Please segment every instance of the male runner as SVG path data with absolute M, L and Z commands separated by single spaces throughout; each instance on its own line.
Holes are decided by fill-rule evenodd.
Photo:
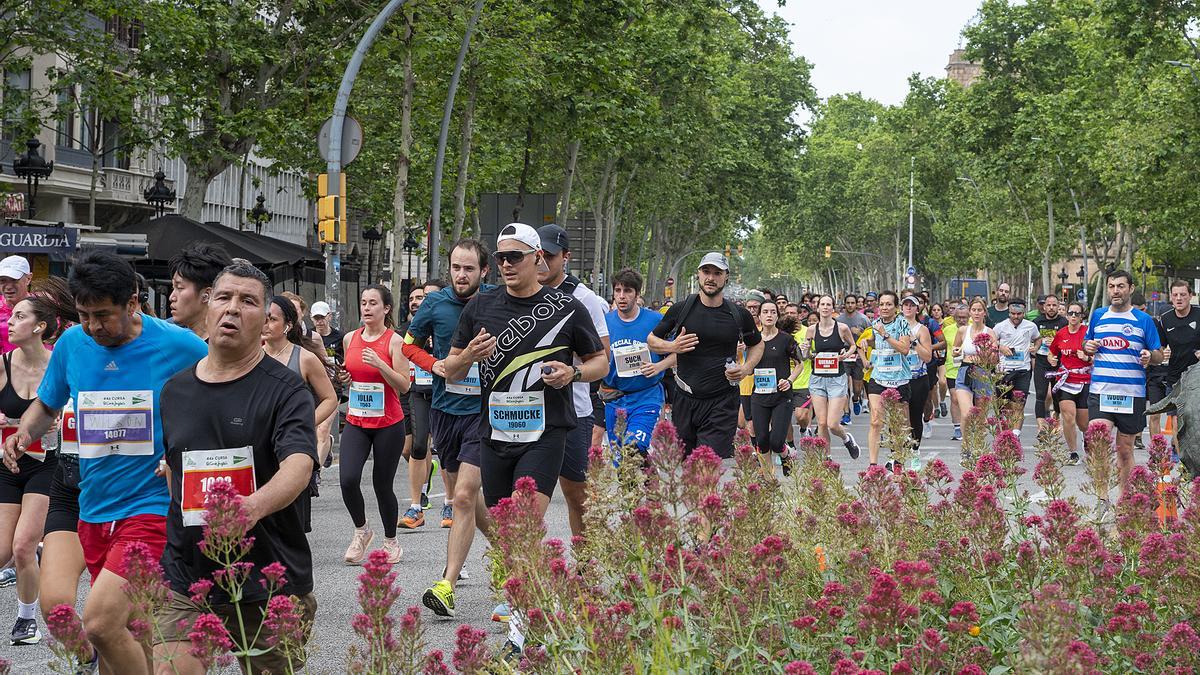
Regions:
M 844 301 L 844 310 L 838 321 L 847 325 L 850 330 L 856 344 L 863 331 L 870 327 L 872 321 L 859 310 L 858 297 L 854 294 L 847 294 Z M 865 390 L 865 386 L 862 359 L 861 355 L 856 354 L 855 359 L 847 363 L 850 383 L 853 414 L 857 415 L 861 414 L 861 403 Z M 848 424 L 847 420 L 843 417 L 843 424 Z
M 594 420 L 594 407 L 589 384 L 580 382 L 571 386 L 575 412 L 579 422 L 567 436 L 559 483 L 568 508 L 568 516 L 573 536 L 583 535 L 583 516 L 585 507 L 588 452 L 592 444 Z M 580 301 L 588 311 L 603 346 L 607 360 L 610 344 L 605 316 L 608 311 L 608 305 L 576 277 L 566 274 L 566 266 L 571 258 L 568 235 L 564 229 L 555 224 L 547 224 L 537 230 L 547 270 L 538 272 L 538 281 L 541 285 L 568 293 Z
M 495 257 L 506 287 L 477 295 L 464 308 L 445 363 L 446 378 L 460 380 L 476 362 L 480 378 L 480 468 L 485 502 L 490 508 L 511 495 L 517 479 L 529 476 L 536 481 L 539 516 L 544 516 L 562 468 L 567 437 L 577 424 L 570 384 L 599 380 L 609 371 L 605 351 L 586 307 L 572 295 L 540 285 L 537 275 L 546 268 L 538 232 L 528 225 L 513 222 L 500 230 Z M 581 365 L 570 365 L 573 356 L 581 357 Z
M 631 443 L 643 456 L 648 452 L 651 435 L 663 408 L 664 392 L 661 382 L 664 372 L 676 364 L 675 354 L 662 358 L 650 351 L 646 339 L 662 319 L 661 315 L 641 309 L 637 303 L 643 283 L 641 274 L 627 267 L 614 275 L 613 286 L 616 309 L 605 316 L 612 343 L 609 371 L 601 393 L 608 399 L 606 409 L 606 430 L 611 444 L 615 449 Z M 618 429 L 618 415 L 624 413 L 623 429 Z
M 1170 394 L 1171 390 L 1179 383 L 1182 373 L 1197 362 L 1200 355 L 1200 307 L 1193 306 L 1191 288 L 1187 280 L 1176 280 L 1169 286 L 1169 297 L 1172 309 L 1165 312 L 1158 318 L 1160 337 L 1163 346 L 1163 363 L 1151 370 L 1162 370 L 1161 377 L 1148 379 L 1148 403 L 1153 404 Z M 1160 422 L 1159 415 L 1148 418 L 1151 434 L 1158 433 Z
M 68 329 L 57 342 L 35 401 L 22 418 L 18 431 L 4 441 L 4 461 L 11 471 L 32 440 L 44 436 L 69 399 L 75 400 L 81 474 L 79 538 L 93 583 L 83 611 L 83 625 L 109 673 L 147 673 L 146 654 L 127 629 L 130 609 L 124 586 L 124 552 L 133 541 L 145 542 L 157 556 L 166 544 L 165 518 L 170 500 L 166 482 L 154 474 L 163 455 L 159 394 L 165 382 L 175 373 L 194 364 L 207 353 L 205 343 L 189 331 L 140 313 L 135 272 L 127 261 L 108 251 L 90 251 L 77 258 L 68 278 L 81 323 Z
M 1041 339 L 1036 352 L 1033 370 L 1033 377 L 1035 396 L 1035 415 L 1039 431 L 1045 429 L 1050 412 L 1054 408 L 1053 401 L 1050 397 L 1050 380 L 1046 375 L 1056 369 L 1051 367 L 1047 359 L 1050 353 L 1049 348 L 1058 330 L 1067 325 L 1067 319 L 1062 313 L 1062 307 L 1057 296 L 1051 294 L 1044 297 L 1039 315 L 1033 321 L 1039 332 Z
M 728 281 L 728 261 L 719 252 L 709 252 L 701 259 L 697 274 L 701 291 L 671 308 L 648 338 L 649 348 L 659 354 L 679 356 L 675 379 L 677 385 L 672 405 L 672 418 L 687 452 L 706 444 L 723 458 L 733 457 L 733 441 L 737 425 L 738 381 L 754 372 L 764 350 L 760 333 L 749 311 L 736 307 L 724 297 L 724 289 Z M 739 365 L 736 358 L 739 340 L 746 345 L 746 359 Z
M 15 306 L 29 295 L 29 289 L 32 278 L 29 262 L 24 257 L 17 255 L 12 255 L 0 260 L 0 313 L 0 353 L 8 353 L 16 348 L 8 341 L 8 321 Z
M 320 337 L 328 356 L 339 364 L 344 363 L 344 354 L 343 343 L 344 333 L 331 324 L 331 308 L 325 301 L 316 301 L 309 310 L 313 321 L 315 331 Z
M 229 255 L 222 247 L 203 242 L 195 242 L 186 246 L 168 261 L 168 269 L 172 279 L 172 291 L 170 295 L 170 311 L 174 323 L 190 330 L 202 339 L 208 339 L 206 325 L 207 305 L 215 278 L 224 268 L 233 262 Z
M 450 287 L 430 294 L 413 317 L 404 340 L 403 353 L 414 364 L 433 373 L 433 400 L 430 415 L 430 425 L 435 447 L 439 449 L 442 472 L 447 485 L 446 499 L 442 511 L 442 528 L 449 528 L 447 563 L 443 577 L 423 593 L 423 604 L 440 616 L 455 616 L 454 589 L 472 544 L 476 525 L 486 537 L 490 527 L 487 510 L 480 498 L 481 477 L 480 470 L 479 437 L 480 407 L 478 373 L 467 381 L 446 379 L 445 361 L 464 306 L 481 292 L 491 291 L 495 286 L 481 283 L 488 272 L 488 249 L 476 239 L 461 239 L 452 246 L 449 256 Z M 432 354 L 420 347 L 431 340 Z
M 863 305 L 864 308 L 862 313 L 870 320 L 873 321 L 878 317 L 878 293 L 869 290 L 864 296 Z
M 1008 303 L 1008 319 L 1000 322 L 994 327 L 1000 354 L 999 369 L 1002 373 L 1000 397 L 1014 402 L 1018 391 L 1027 397 L 1032 376 L 1030 356 L 1031 352 L 1037 350 L 1042 339 L 1035 324 L 1025 318 L 1025 302 L 1021 299 L 1015 299 Z M 1021 427 L 1019 422 L 1014 430 L 1019 436 Z
M 260 343 L 269 305 L 270 281 L 260 270 L 248 265 L 232 265 L 219 274 L 213 284 L 207 314 L 208 354 L 195 365 L 179 372 L 163 386 L 160 401 L 168 480 L 173 496 L 167 516 L 163 571 L 171 590 L 166 606 L 157 608 L 154 654 L 157 662 L 169 664 L 169 672 L 201 675 L 206 669 L 190 652 L 189 626 L 208 609 L 190 599 L 192 583 L 211 578 L 220 567 L 201 552 L 206 484 L 215 479 L 229 482 L 243 495 L 242 505 L 251 521 L 252 546 L 244 561 L 255 564 L 241 597 L 234 601 L 216 584 L 207 598 L 232 636 L 244 629 L 251 643 L 245 646 L 262 652 L 246 657 L 253 672 L 281 673 L 304 665 L 271 648 L 268 632 L 261 630 L 269 594 L 261 570 L 275 562 L 287 568 L 280 595 L 296 596 L 307 639 L 315 613 L 311 553 L 304 529 L 299 496 L 306 491 L 317 461 L 313 398 L 301 377 L 279 361 L 267 357 Z
M 1088 404 L 1089 419 L 1102 421 L 1108 429 L 1116 427 L 1118 472 L 1123 495 L 1133 464 L 1133 440 L 1145 429 L 1146 385 L 1146 367 L 1162 362 L 1161 344 L 1156 326 L 1149 315 L 1132 307 L 1131 298 L 1134 286 L 1133 277 L 1126 271 L 1118 270 L 1108 276 L 1107 286 L 1111 306 L 1096 308 L 1089 321 L 1083 350 L 1094 357 Z
M 988 309 L 987 325 L 994 328 L 1009 319 L 1009 301 L 1011 293 L 1011 286 L 1006 282 L 1001 282 L 998 286 L 996 292 L 994 302 Z
M 430 454 L 430 437 L 429 414 L 432 402 L 433 375 L 429 371 L 410 363 L 411 383 L 409 391 L 399 397 L 404 411 L 405 436 L 404 455 L 408 464 L 408 477 L 410 492 L 410 504 L 399 520 L 398 527 L 405 529 L 414 529 L 425 526 L 424 510 L 430 506 L 425 488 L 432 469 L 432 458 Z M 407 309 L 410 319 L 415 315 L 426 298 L 426 289 L 431 285 L 423 283 L 415 285 L 409 293 Z M 434 291 L 441 288 L 436 281 L 432 279 Z M 407 326 L 403 330 L 407 335 Z

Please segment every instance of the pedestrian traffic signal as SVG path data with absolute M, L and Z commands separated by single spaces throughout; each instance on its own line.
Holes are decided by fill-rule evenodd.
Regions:
M 826 259 L 830 259 L 831 257 L 832 250 L 830 245 L 826 245 L 825 247 L 824 256 Z
M 330 194 L 328 175 L 323 173 L 318 176 L 318 234 L 319 242 L 323 244 L 330 243 L 347 244 L 347 231 L 346 174 L 342 173 L 339 176 L 340 191 L 336 194 Z

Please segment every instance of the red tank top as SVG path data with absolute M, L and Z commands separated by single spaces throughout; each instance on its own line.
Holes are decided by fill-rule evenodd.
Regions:
M 378 338 L 370 342 L 362 340 L 363 328 L 352 332 L 351 342 L 346 352 L 344 367 L 350 373 L 352 381 L 350 389 L 350 411 L 347 415 L 347 422 L 361 428 L 383 428 L 402 422 L 404 415 L 396 391 L 387 384 L 379 370 L 364 363 L 362 357 L 364 349 L 372 349 L 385 363 L 392 364 L 389 348 L 394 331 L 389 328 Z M 382 385 L 382 414 L 379 413 L 379 385 Z

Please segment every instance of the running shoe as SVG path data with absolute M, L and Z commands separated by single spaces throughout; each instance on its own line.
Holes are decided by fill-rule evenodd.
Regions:
M 961 428 L 956 426 L 954 429 L 951 440 L 958 441 L 962 441 L 962 435 Z
M 396 538 L 385 538 L 381 549 L 388 555 L 388 564 L 394 565 L 400 562 L 403 557 L 403 549 L 399 544 Z
M 422 510 L 410 506 L 397 523 L 399 527 L 406 529 L 415 529 L 425 525 L 425 518 Z
M 925 421 L 923 425 L 923 437 L 930 437 L 932 434 L 932 425 L 930 421 Z
M 427 493 L 423 491 L 421 495 L 420 501 L 422 510 L 428 510 L 432 507 Z
M 492 612 L 492 621 L 495 622 L 508 623 L 511 619 L 511 610 L 507 602 L 496 605 Z
M 368 548 L 373 540 L 374 536 L 372 531 L 368 529 L 364 529 L 360 530 L 356 528 L 351 542 L 344 556 L 344 560 L 347 565 L 361 565 L 365 560 Z
M 858 459 L 861 453 L 861 449 L 850 432 L 847 432 L 844 444 L 845 447 L 849 453 L 851 459 Z
M 520 663 L 522 652 L 522 648 L 518 646 L 511 640 L 507 640 L 502 648 L 503 660 L 508 664 L 514 667 Z
M 862 404 L 858 399 L 852 402 L 853 413 L 856 417 L 862 413 Z
M 14 646 L 21 645 L 33 645 L 38 644 L 41 640 L 41 635 L 37 625 L 36 619 L 26 619 L 18 618 L 12 630 L 11 635 L 10 644 Z
M 1071 452 L 1066 464 L 1072 466 L 1076 466 L 1080 464 L 1080 458 L 1078 452 Z
M 841 425 L 849 425 L 852 420 L 850 413 L 846 412 L 843 416 L 841 420 Z
M 1141 434 L 1135 436 L 1134 443 L 1134 447 L 1140 450 L 1145 448 L 1144 442 Z
M 453 505 L 448 503 L 442 507 L 441 527 L 445 529 L 451 528 L 453 524 Z
M 939 404 L 938 409 L 939 407 L 940 416 L 944 418 L 949 417 L 949 410 L 947 405 L 944 401 Z
M 894 473 L 894 467 L 892 461 L 887 461 L 884 466 L 886 473 Z
M 422 603 L 438 616 L 449 617 L 455 616 L 455 606 L 454 591 L 449 582 L 443 579 L 436 582 L 433 586 L 426 590 L 422 598 Z
M 0 571 L 0 588 L 7 587 L 15 585 L 17 576 L 16 574 L 15 567 L 7 567 Z

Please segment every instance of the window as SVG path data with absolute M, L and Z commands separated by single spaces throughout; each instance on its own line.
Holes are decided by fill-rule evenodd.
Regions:
M 135 20 L 131 20 L 121 17 L 113 17 L 106 21 L 105 30 L 109 35 L 113 36 L 119 46 L 134 50 L 139 48 L 143 29 L 142 22 Z
M 121 147 L 123 143 L 119 122 L 107 120 L 101 124 L 102 133 L 103 157 L 103 166 L 128 170 L 130 165 L 129 147 Z
M 5 140 L 12 142 L 20 129 L 26 121 L 25 117 L 29 108 L 29 97 L 31 85 L 30 69 L 4 71 L 4 76 L 2 97 L 3 119 L 3 130 L 0 136 Z

